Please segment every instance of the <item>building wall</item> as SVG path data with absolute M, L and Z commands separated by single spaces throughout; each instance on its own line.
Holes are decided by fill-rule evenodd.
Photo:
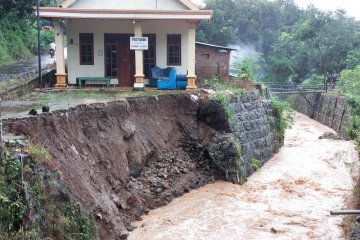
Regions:
M 112 9 L 131 10 L 135 10 L 133 9 L 140 10 L 190 10 L 184 5 L 176 0 L 135 0 L 137 1 L 131 0 L 115 0 L 111 1 L 107 0 L 103 1 L 95 0 L 79 0 L 69 7 L 71 8 L 97 9 Z
M 207 46 L 196 44 L 196 74 L 199 79 L 204 79 L 211 78 L 218 74 L 223 77 L 229 77 L 229 66 L 230 50 L 227 52 L 219 52 L 218 48 Z
M 104 59 L 105 55 L 104 48 L 104 33 L 115 33 L 132 34 L 134 31 L 134 25 L 132 21 L 124 20 L 100 20 L 78 19 L 71 19 L 67 25 L 68 41 L 73 40 L 73 44 L 68 44 L 68 84 L 76 84 L 76 77 L 88 77 L 92 76 L 97 77 L 103 77 L 105 74 L 105 66 Z M 143 34 L 156 34 L 156 65 L 160 67 L 167 67 L 167 34 L 181 34 L 182 38 L 181 41 L 181 66 L 175 66 L 179 74 L 187 74 L 188 58 L 188 23 L 184 20 L 168 20 L 154 21 L 143 21 L 142 26 Z M 79 33 L 94 33 L 94 65 L 80 65 L 79 48 Z M 118 84 L 118 79 L 113 79 L 110 84 Z M 102 56 L 99 56 L 99 52 L 101 53 L 102 50 Z

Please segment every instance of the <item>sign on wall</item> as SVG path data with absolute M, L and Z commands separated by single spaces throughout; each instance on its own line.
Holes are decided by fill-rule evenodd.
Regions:
M 130 37 L 130 49 L 133 50 L 148 50 L 148 37 Z

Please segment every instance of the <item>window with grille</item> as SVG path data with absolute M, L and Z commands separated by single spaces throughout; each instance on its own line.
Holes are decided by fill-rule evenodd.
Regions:
M 93 34 L 91 33 L 80 33 L 79 37 L 80 53 L 80 65 L 94 65 L 94 41 Z
M 181 35 L 179 34 L 174 34 L 170 35 L 167 35 L 167 64 L 173 66 L 177 66 L 181 65 Z
M 148 34 L 143 36 L 148 37 L 148 50 L 146 50 L 143 52 L 144 70 L 144 75 L 149 78 L 151 69 L 152 68 L 156 66 L 156 35 L 154 34 Z

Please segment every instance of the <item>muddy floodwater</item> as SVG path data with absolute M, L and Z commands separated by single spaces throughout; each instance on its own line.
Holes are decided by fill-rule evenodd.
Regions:
M 244 185 L 240 186 L 225 182 L 216 182 L 184 195 L 176 199 L 166 206 L 152 211 L 139 222 L 134 224 L 139 227 L 130 234 L 129 239 L 154 240 L 158 239 L 169 240 L 191 239 L 196 240 L 219 240 L 244 239 L 248 240 L 259 239 L 332 239 L 336 240 L 344 239 L 341 225 L 343 216 L 330 216 L 328 211 L 338 209 L 346 209 L 349 199 L 352 195 L 358 168 L 358 157 L 353 142 L 341 140 L 317 139 L 325 132 L 333 132 L 330 128 L 324 126 L 296 112 L 295 122 L 292 128 L 286 131 L 284 147 L 268 162 L 257 172 L 252 175 Z

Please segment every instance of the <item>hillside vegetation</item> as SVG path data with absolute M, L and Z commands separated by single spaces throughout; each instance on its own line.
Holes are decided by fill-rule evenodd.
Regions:
M 273 1 L 261 0 L 205 0 L 206 5 L 205 9 L 210 9 L 214 11 L 214 16 L 210 22 L 202 22 L 199 27 L 197 37 L 199 41 L 222 45 L 233 44 L 244 44 L 253 46 L 261 54 L 262 58 L 259 62 L 262 66 L 264 81 L 283 82 L 291 76 L 294 81 L 299 83 L 315 75 L 326 76 L 339 73 L 346 68 L 353 69 L 360 63 L 360 23 L 353 18 L 348 16 L 345 10 L 338 10 L 334 12 L 324 12 L 310 5 L 306 10 L 301 9 L 291 0 L 277 0 Z
M 33 6 L 36 6 L 36 0 L 27 1 L 29 0 L 2 0 L 0 3 L 0 64 L 5 64 L 29 58 L 30 57 L 37 52 L 37 32 L 36 17 L 34 13 Z M 49 37 L 49 33 L 42 33 L 44 41 L 42 43 L 43 48 L 48 45 L 53 38 Z M 44 6 L 55 6 L 59 0 L 45 0 L 40 2 Z

